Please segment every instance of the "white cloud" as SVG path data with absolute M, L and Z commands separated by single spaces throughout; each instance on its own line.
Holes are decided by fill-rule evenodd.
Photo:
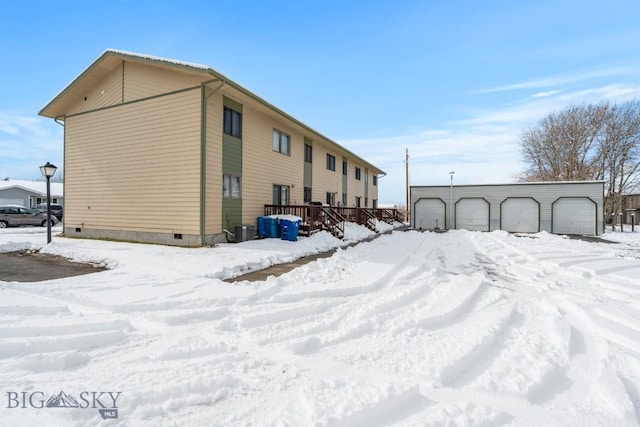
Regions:
M 0 151 L 2 155 L 0 159 L 0 179 L 7 177 L 18 179 L 38 179 L 40 175 L 39 166 L 49 160 L 60 168 L 62 168 L 63 146 L 63 128 L 51 120 L 12 112 L 0 111 Z
M 552 91 L 539 92 L 532 95 L 532 97 L 537 98 L 545 97 L 555 95 L 559 93 L 561 91 L 555 90 L 550 90 Z
M 485 94 L 526 89 L 536 89 L 552 87 L 576 83 L 599 78 L 637 74 L 637 67 L 612 67 L 607 68 L 578 73 L 533 80 L 524 82 L 477 90 L 472 92 L 475 94 Z
M 449 171 L 455 171 L 454 182 L 460 184 L 479 184 L 513 182 L 525 166 L 521 163 L 520 148 L 520 138 L 522 131 L 552 112 L 580 103 L 595 103 L 605 100 L 621 102 L 640 97 L 640 86 L 621 84 L 610 84 L 577 91 L 550 91 L 544 96 L 525 98 L 497 108 L 485 110 L 479 109 L 471 111 L 469 117 L 447 123 L 441 128 L 382 138 L 344 140 L 339 142 L 355 152 L 366 153 L 366 159 L 381 167 L 387 174 L 380 182 L 379 195 L 381 203 L 405 203 L 405 148 L 409 149 L 410 185 L 449 185 Z

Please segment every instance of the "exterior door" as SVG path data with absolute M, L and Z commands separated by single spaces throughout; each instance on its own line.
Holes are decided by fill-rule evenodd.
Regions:
M 560 198 L 553 203 L 552 208 L 552 232 L 556 234 L 596 235 L 596 203 L 586 197 L 567 197 Z
M 446 225 L 445 222 L 445 204 L 441 199 L 437 199 L 422 199 L 417 201 L 414 207 L 414 228 L 419 229 L 444 229 Z
M 539 203 L 533 198 L 516 197 L 512 198 L 508 198 L 501 203 L 501 229 L 510 232 L 534 233 L 539 231 Z
M 490 207 L 488 201 L 482 198 L 464 198 L 455 203 L 455 229 L 464 229 L 474 231 L 489 231 L 489 209 Z

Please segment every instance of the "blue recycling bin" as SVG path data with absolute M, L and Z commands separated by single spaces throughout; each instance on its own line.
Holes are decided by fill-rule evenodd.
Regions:
M 281 239 L 291 241 L 297 241 L 298 234 L 300 223 L 300 221 L 294 221 L 280 219 L 281 233 Z
M 265 217 L 260 216 L 262 217 L 257 217 L 258 235 L 259 238 L 263 238 L 267 237 L 267 230 L 265 224 Z
M 266 234 L 266 237 L 271 238 L 279 238 L 280 236 L 280 232 L 278 224 L 278 220 L 275 218 L 267 217 L 263 217 Z

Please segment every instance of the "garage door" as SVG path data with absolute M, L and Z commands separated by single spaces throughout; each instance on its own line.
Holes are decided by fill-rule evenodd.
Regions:
M 553 203 L 552 210 L 552 233 L 558 234 L 596 235 L 596 203 L 589 199 L 581 197 L 571 198 L 559 198 Z
M 440 199 L 421 199 L 415 203 L 414 216 L 415 219 L 414 228 L 421 229 L 434 229 L 436 228 L 445 229 L 445 203 Z
M 501 203 L 501 229 L 510 232 L 534 233 L 539 231 L 539 204 L 534 198 L 508 198 Z
M 467 198 L 465 199 L 460 199 L 455 205 L 455 228 L 460 229 L 464 229 L 478 231 L 489 231 L 489 204 L 485 199 L 479 198 Z

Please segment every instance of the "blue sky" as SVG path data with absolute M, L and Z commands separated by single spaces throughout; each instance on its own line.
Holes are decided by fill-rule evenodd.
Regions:
M 405 148 L 409 148 L 411 185 L 449 184 L 449 171 L 455 171 L 454 184 L 510 182 L 522 168 L 519 149 L 521 132 L 548 114 L 573 104 L 640 99 L 640 4 L 639 0 L 581 1 L 429 1 L 425 0 L 369 1 L 160 1 L 56 2 L 27 0 L 3 3 L 0 19 L 0 48 L 3 60 L 0 69 L 0 178 L 41 179 L 38 167 L 48 161 L 63 167 L 63 127 L 37 115 L 38 111 L 108 47 L 195 63 L 206 64 L 382 168 L 388 175 L 380 179 L 380 203 L 404 203 Z

